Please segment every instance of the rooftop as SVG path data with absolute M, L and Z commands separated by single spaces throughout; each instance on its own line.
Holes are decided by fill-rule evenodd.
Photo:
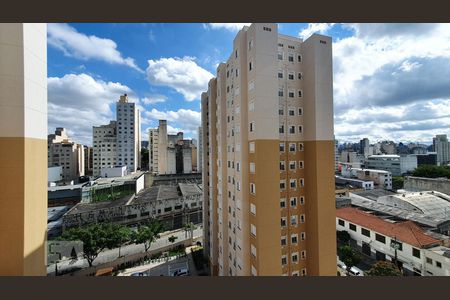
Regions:
M 384 196 L 393 195 L 396 193 L 381 189 L 372 189 L 374 190 L 357 191 L 353 192 L 353 194 L 376 201 L 379 197 Z
M 421 192 L 417 192 L 398 194 L 388 196 L 408 203 L 420 210 L 423 214 L 442 218 L 446 219 L 450 219 L 450 197 L 442 193 L 437 192 L 433 191 L 425 191 Z
M 391 238 L 395 238 L 400 241 L 419 248 L 426 248 L 440 244 L 440 241 L 426 234 L 424 230 L 423 230 L 412 221 L 394 222 L 384 220 L 367 212 L 355 208 L 345 207 L 336 210 L 336 216 L 349 222 L 354 223 L 366 228 L 377 232 Z

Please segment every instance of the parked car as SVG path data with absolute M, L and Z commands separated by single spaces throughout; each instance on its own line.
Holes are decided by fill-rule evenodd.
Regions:
M 142 276 L 150 276 L 145 272 L 135 272 L 137 273 L 132 273 L 131 276 L 137 276 L 141 277 Z
M 364 272 L 360 269 L 354 266 L 352 266 L 349 270 L 348 272 L 350 276 L 364 276 Z
M 188 276 L 189 274 L 188 269 L 186 268 L 182 268 L 177 270 L 173 273 L 173 276 Z
M 339 260 L 337 260 L 337 266 L 341 269 L 345 271 L 346 269 L 347 271 L 347 267 L 345 263 Z

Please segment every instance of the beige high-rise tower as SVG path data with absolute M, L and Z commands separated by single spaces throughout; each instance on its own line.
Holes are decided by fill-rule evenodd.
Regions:
M 233 51 L 227 62 L 219 65 L 217 69 L 217 77 L 210 80 L 207 92 L 202 94 L 202 117 L 204 216 L 204 233 L 205 253 L 210 257 L 212 275 L 336 275 L 335 201 L 334 196 L 334 157 L 332 79 L 332 42 L 330 37 L 315 34 L 304 42 L 300 39 L 278 34 L 277 24 L 254 24 L 239 31 L 233 43 Z

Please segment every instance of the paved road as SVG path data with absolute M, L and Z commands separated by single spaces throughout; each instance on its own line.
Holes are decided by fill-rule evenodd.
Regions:
M 190 234 L 186 235 L 184 229 L 179 229 L 181 230 L 166 232 L 160 235 L 162 237 L 151 244 L 150 250 L 156 250 L 171 244 L 173 244 L 168 241 L 168 237 L 173 236 L 177 237 L 176 242 L 183 241 L 189 239 L 189 235 Z M 117 249 L 106 250 L 100 253 L 98 257 L 94 260 L 93 265 L 97 265 L 109 262 L 119 258 L 119 248 L 115 248 Z M 58 263 L 58 272 L 68 269 L 77 268 L 86 268 L 89 266 L 87 260 L 83 259 L 80 259 L 75 262 L 67 261 L 62 261 Z M 120 256 L 125 256 L 145 252 L 144 244 L 132 244 L 120 248 Z M 202 227 L 198 226 L 193 233 L 194 238 L 202 236 Z M 47 273 L 54 273 L 55 269 L 55 264 L 50 264 L 47 268 Z

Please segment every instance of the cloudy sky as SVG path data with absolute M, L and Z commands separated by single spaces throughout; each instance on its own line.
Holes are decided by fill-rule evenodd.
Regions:
M 203 24 L 170 24 L 152 23 L 114 24 L 101 23 L 97 24 L 48 24 L 48 116 L 49 134 L 57 127 L 66 127 L 73 140 L 88 145 L 92 145 L 92 126 L 106 124 L 115 117 L 115 103 L 121 94 L 125 93 L 140 106 L 142 122 L 142 139 L 148 140 L 147 128 L 157 127 L 157 119 L 167 119 L 169 132 L 184 131 L 186 137 L 197 138 L 197 128 L 200 123 L 200 93 L 206 90 L 209 79 L 214 76 L 217 63 L 226 60 L 231 52 L 232 42 L 237 32 L 244 24 L 221 23 Z M 356 141 L 367 136 L 371 141 L 389 139 L 406 142 L 415 141 L 430 143 L 435 134 L 450 134 L 450 24 L 338 24 L 330 23 L 290 24 L 279 24 L 279 33 L 307 39 L 314 32 L 330 35 L 333 39 L 335 135 L 341 141 Z

